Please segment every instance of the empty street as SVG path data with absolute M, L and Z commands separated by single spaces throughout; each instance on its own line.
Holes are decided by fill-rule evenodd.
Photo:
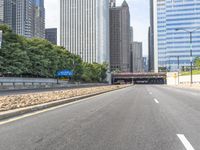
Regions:
M 137 85 L 93 97 L 69 104 L 36 113 L 20 116 L 0 123 L 0 150 L 200 150 L 200 91 L 181 89 L 167 86 L 151 85 Z

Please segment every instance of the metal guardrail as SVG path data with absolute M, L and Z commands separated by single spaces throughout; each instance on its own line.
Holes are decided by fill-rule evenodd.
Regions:
M 66 88 L 81 87 L 98 86 L 107 85 L 104 83 L 77 83 L 79 82 L 74 83 L 70 83 L 67 81 L 65 81 L 59 80 L 58 83 L 56 79 L 52 79 L 34 78 L 5 78 L 0 77 L 0 91 L 3 90 L 13 90 L 30 89 L 36 89 L 53 88 L 59 88 L 68 87 Z

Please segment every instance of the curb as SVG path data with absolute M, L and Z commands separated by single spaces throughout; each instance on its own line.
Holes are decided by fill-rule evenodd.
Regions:
M 126 88 L 128 87 L 122 87 L 122 88 L 112 90 L 108 91 L 101 92 L 87 95 L 80 96 L 67 99 L 64 99 L 60 100 L 47 103 L 37 105 L 33 106 L 25 107 L 26 108 L 21 108 L 16 110 L 12 110 L 3 112 L 0 112 L 0 121 L 1 121 L 11 118 L 26 114 L 42 110 L 49 108 L 55 107 L 61 105 L 62 105 L 73 102 L 88 98 L 99 95 L 110 92 Z M 129 87 L 131 86 L 127 86 Z

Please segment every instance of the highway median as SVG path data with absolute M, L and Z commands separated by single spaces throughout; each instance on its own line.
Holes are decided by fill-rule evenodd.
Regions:
M 0 96 L 0 120 L 2 120 L 29 113 L 57 106 L 76 101 L 86 98 L 102 94 L 108 92 L 128 87 L 129 85 L 112 85 L 110 86 L 104 86 L 96 87 L 84 88 L 70 89 L 66 90 L 49 92 L 35 93 L 24 94 L 8 96 Z

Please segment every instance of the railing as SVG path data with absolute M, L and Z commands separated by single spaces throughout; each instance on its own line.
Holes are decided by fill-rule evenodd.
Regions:
M 104 83 L 81 83 L 77 82 L 73 83 L 70 83 L 67 81 L 60 80 L 47 78 L 20 78 L 4 77 L 0 77 L 0 90 L 5 90 L 22 89 L 33 89 L 48 88 L 52 88 L 73 87 L 84 87 L 97 86 L 108 85 Z

